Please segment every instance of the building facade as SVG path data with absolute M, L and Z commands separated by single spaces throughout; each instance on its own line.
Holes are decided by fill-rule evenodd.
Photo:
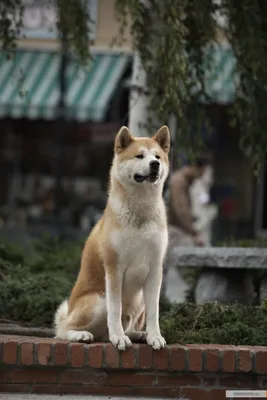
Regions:
M 108 175 L 112 154 L 113 139 L 121 124 L 127 122 L 129 89 L 123 84 L 131 75 L 131 38 L 127 28 L 123 44 L 117 45 L 114 41 L 119 32 L 119 24 L 115 15 L 114 0 L 87 0 L 91 21 L 91 35 L 88 41 L 93 58 L 83 69 L 72 54 L 68 53 L 66 70 L 65 123 L 59 121 L 61 49 L 56 29 L 56 10 L 50 2 L 34 0 L 24 0 L 23 28 L 17 42 L 17 49 L 12 58 L 7 60 L 5 52 L 0 52 L 0 124 L 1 128 L 0 149 L 0 173 L 1 177 L 0 202 L 4 214 L 11 214 L 25 219 L 34 219 L 36 215 L 50 215 L 55 208 L 54 200 L 59 171 L 61 176 L 64 200 L 62 208 L 73 208 L 71 202 L 76 204 L 71 223 L 80 223 L 81 213 L 92 202 L 104 203 L 103 194 L 106 190 Z M 65 151 L 60 156 L 62 145 Z M 25 212 L 31 215 L 25 218 Z
M 56 11 L 44 1 L 32 0 L 25 0 L 24 28 L 18 42 L 18 50 L 13 60 L 7 62 L 4 54 L 0 52 L 0 123 L 1 127 L 0 174 L 1 183 L 0 192 L 0 205 L 9 204 L 11 208 L 18 204 L 31 204 L 30 196 L 34 197 L 33 203 L 41 203 L 48 213 L 51 208 L 52 185 L 57 167 L 57 134 L 62 127 L 57 121 L 60 92 L 59 81 L 60 57 L 60 45 L 56 31 Z M 127 124 L 129 109 L 129 85 L 125 84 L 131 79 L 132 63 L 132 41 L 129 26 L 125 32 L 124 42 L 119 45 L 113 40 L 119 35 L 119 25 L 115 12 L 115 0 L 87 0 L 92 20 L 90 44 L 93 58 L 87 69 L 81 69 L 73 57 L 69 57 L 67 71 L 66 117 L 68 122 L 64 127 L 64 178 L 68 187 L 78 186 L 77 190 L 84 193 L 84 200 L 76 200 L 87 204 L 92 193 L 105 191 L 112 154 L 112 143 L 115 134 L 121 124 Z M 228 111 L 235 100 L 236 81 L 235 70 L 235 58 L 226 36 L 227 23 L 218 16 L 217 44 L 207 49 L 208 56 L 213 55 L 213 68 L 207 73 L 206 88 L 212 100 L 206 107 L 215 132 L 214 156 L 217 191 L 217 200 L 221 206 L 221 216 L 227 234 L 236 236 L 239 231 L 244 237 L 263 230 L 263 212 L 264 178 L 257 197 L 255 197 L 255 180 L 248 161 L 239 148 L 240 132 L 230 126 Z M 258 198 L 260 212 L 255 221 L 254 198 Z M 37 184 L 41 177 L 47 190 L 44 194 Z M 85 183 L 90 178 L 93 190 L 89 190 Z

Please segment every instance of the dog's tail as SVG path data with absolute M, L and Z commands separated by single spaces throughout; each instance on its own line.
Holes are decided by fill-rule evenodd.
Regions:
M 55 336 L 56 338 L 65 339 L 66 339 L 66 326 L 68 314 L 68 308 L 69 310 L 68 304 L 68 300 L 64 300 L 59 306 L 55 314 L 54 320 L 54 324 Z

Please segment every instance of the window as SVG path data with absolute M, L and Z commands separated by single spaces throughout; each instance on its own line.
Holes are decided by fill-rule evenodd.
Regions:
M 21 36 L 26 38 L 43 39 L 57 39 L 57 34 L 56 25 L 57 19 L 56 8 L 55 3 L 48 0 L 44 0 L 40 1 L 36 0 L 24 0 L 23 27 L 21 32 Z M 92 22 L 91 23 L 91 40 L 94 40 L 96 35 L 97 22 L 98 0 L 86 0 L 86 3 L 89 9 Z

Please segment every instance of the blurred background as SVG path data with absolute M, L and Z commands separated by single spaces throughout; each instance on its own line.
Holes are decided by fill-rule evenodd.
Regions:
M 63 52 L 55 32 L 56 20 L 56 9 L 49 3 L 34 1 L 25 2 L 23 25 L 16 52 L 12 60 L 6 61 L 4 52 L 0 53 L 0 235 L 19 242 L 41 236 L 45 233 L 73 238 L 82 238 L 88 234 L 100 216 L 105 206 L 109 170 L 113 154 L 113 140 L 121 125 L 131 125 L 130 95 L 134 64 L 134 57 L 130 28 L 126 28 L 124 42 L 119 46 L 111 46 L 112 39 L 119 33 L 119 23 L 115 14 L 115 0 L 88 0 L 88 5 L 92 19 L 91 46 L 92 59 L 86 69 L 81 69 L 73 56 Z M 219 210 L 213 229 L 214 242 L 230 236 L 237 238 L 252 238 L 256 236 L 265 236 L 267 231 L 266 196 L 266 171 L 262 171 L 258 184 L 249 162 L 239 148 L 239 127 L 231 127 L 227 110 L 235 100 L 235 85 L 233 71 L 235 64 L 234 54 L 225 34 L 224 21 L 218 20 L 217 34 L 219 43 L 215 50 L 214 65 L 208 80 L 208 90 L 212 101 L 202 106 L 212 125 L 212 136 L 207 139 L 213 160 L 214 178 L 212 189 L 212 197 Z M 58 114 L 60 99 L 66 118 Z M 208 136 L 203 126 L 203 140 Z M 175 136 L 175 123 L 170 129 Z M 65 90 L 65 100 L 60 97 Z M 62 72 L 66 80 L 61 82 Z

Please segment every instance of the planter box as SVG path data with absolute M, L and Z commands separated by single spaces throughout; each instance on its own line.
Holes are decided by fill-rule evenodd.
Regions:
M 88 394 L 146 396 L 184 398 L 191 400 L 225 400 L 226 390 L 237 389 L 267 389 L 267 347 L 212 345 L 171 345 L 159 351 L 154 351 L 147 345 L 135 345 L 124 352 L 120 352 L 108 343 L 97 343 L 89 345 L 56 340 L 31 337 L 1 335 L 0 340 L 0 392 L 42 393 L 47 394 Z

